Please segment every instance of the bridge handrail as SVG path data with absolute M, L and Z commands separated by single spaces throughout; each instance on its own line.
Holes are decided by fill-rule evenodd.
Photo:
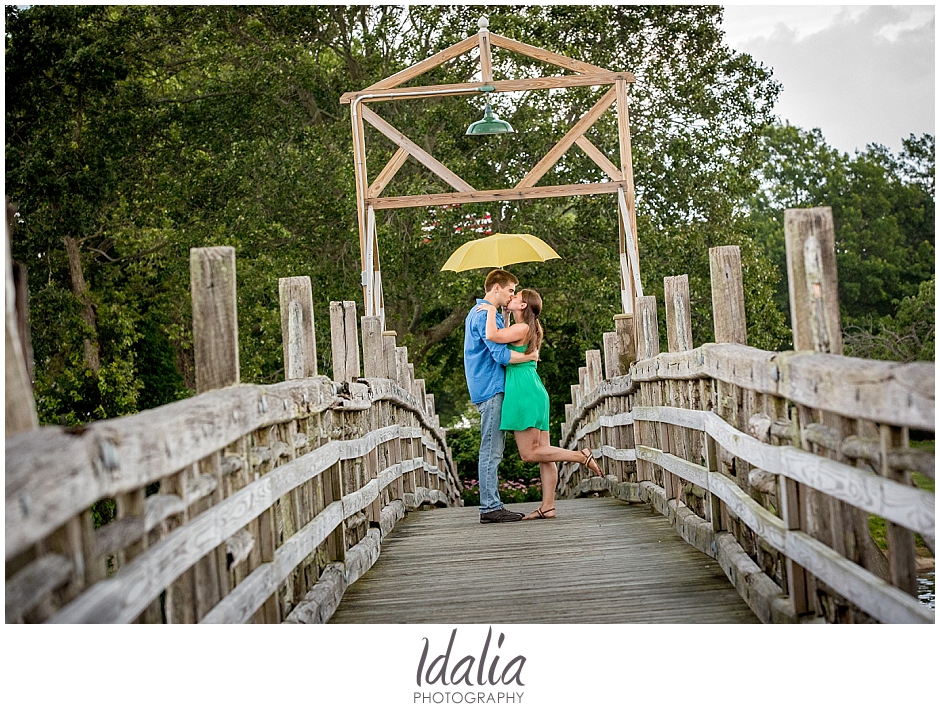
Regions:
M 628 502 L 646 502 L 671 520 L 686 541 L 716 559 L 756 614 L 766 622 L 793 622 L 821 616 L 831 621 L 934 622 L 935 613 L 918 601 L 916 534 L 935 553 L 935 494 L 914 484 L 913 472 L 935 480 L 933 446 L 911 447 L 912 431 L 929 440 L 935 432 L 935 365 L 931 362 L 902 363 L 868 360 L 809 350 L 771 352 L 745 346 L 740 262 L 733 247 L 716 247 L 712 250 L 714 327 L 742 339 L 691 347 L 688 282 L 684 276 L 665 279 L 668 352 L 660 353 L 656 297 L 637 297 L 635 315 L 616 316 L 617 333 L 604 333 L 604 368 L 600 350 L 588 350 L 562 426 L 560 445 L 572 449 L 591 448 L 607 469 L 603 477 L 590 476 L 583 467 L 565 463 L 559 472 L 559 495 L 612 494 Z M 809 315 L 793 309 L 794 341 L 807 345 L 806 331 L 812 330 L 818 348 L 839 334 L 838 309 L 828 304 L 836 291 L 834 281 L 807 283 Z M 870 514 L 885 524 L 887 553 L 880 550 L 869 532 Z
M 447 442 L 422 379 L 416 379 L 405 348 L 395 346 L 395 333 L 382 331 L 380 318 L 362 318 L 365 377 L 359 373 L 359 327 L 353 302 L 331 303 L 333 351 L 334 379 L 316 375 L 315 352 L 300 347 L 313 342 L 312 305 L 297 296 L 281 300 L 285 318 L 285 371 L 313 374 L 270 385 L 235 384 L 137 414 L 72 428 L 48 425 L 6 437 L 6 620 L 64 622 L 268 622 L 329 618 L 332 603 L 375 561 L 383 538 L 406 511 L 426 504 L 461 505 L 461 487 Z M 96 528 L 93 505 L 113 500 L 117 514 Z M 234 281 L 234 252 L 229 252 L 231 277 Z M 209 311 L 225 311 L 217 302 Z M 224 293 L 217 280 L 213 293 Z
M 820 456 L 789 444 L 801 437 L 800 427 L 758 412 L 748 422 L 750 430 L 762 431 L 764 440 L 745 433 L 711 411 L 666 406 L 632 405 L 629 411 L 606 416 L 607 404 L 621 397 L 636 398 L 642 384 L 710 379 L 786 399 L 790 404 L 862 419 L 876 424 L 916 426 L 924 430 L 934 430 L 933 417 L 924 415 L 933 400 L 934 367 L 930 364 L 877 362 L 814 353 L 771 353 L 736 345 L 708 345 L 682 353 L 668 353 L 634 363 L 629 375 L 602 381 L 577 405 L 561 438 L 561 446 L 577 449 L 590 437 L 595 437 L 595 455 L 614 461 L 647 461 L 716 497 L 761 540 L 808 571 L 868 614 L 883 622 L 934 622 L 934 613 L 909 595 L 801 530 L 788 528 L 783 519 L 763 507 L 731 477 L 651 445 L 644 445 L 638 433 L 633 448 L 605 445 L 609 433 L 641 421 L 705 433 L 720 449 L 765 473 L 800 484 L 917 533 L 933 544 L 935 531 L 935 494 L 879 475 L 870 469 L 885 453 L 889 463 L 933 477 L 934 451 L 882 448 L 877 439 L 854 436 L 841 437 L 820 422 L 803 426 L 802 439 L 840 450 L 870 468 L 865 469 Z M 827 381 L 848 371 L 855 372 L 857 384 L 852 384 L 863 404 L 837 396 L 831 409 L 822 389 L 809 381 Z M 578 489 L 580 468 L 565 466 L 558 484 L 563 491 Z M 615 491 L 622 480 L 608 475 L 609 485 Z M 772 432 L 778 444 L 768 443 Z M 903 402 L 902 412 L 892 402 Z M 883 397 L 873 396 L 877 386 Z

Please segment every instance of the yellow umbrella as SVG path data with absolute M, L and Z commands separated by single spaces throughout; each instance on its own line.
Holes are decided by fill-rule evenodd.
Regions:
M 464 271 L 480 268 L 501 268 L 510 264 L 526 262 L 541 262 L 560 257 L 550 246 L 540 239 L 530 234 L 506 234 L 498 233 L 490 236 L 468 242 L 459 247 L 440 270 Z

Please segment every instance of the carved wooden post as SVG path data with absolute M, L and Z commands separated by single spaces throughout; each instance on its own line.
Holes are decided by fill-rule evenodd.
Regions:
M 236 301 L 235 253 L 234 247 L 191 248 L 191 287 L 193 315 L 194 356 L 197 394 L 239 383 L 238 331 Z
M 279 294 L 285 379 L 291 380 L 317 376 L 316 346 L 311 284 L 309 276 L 279 278 Z
M 715 343 L 728 343 L 747 344 L 745 308 L 740 248 L 736 245 L 709 248 L 710 273 L 715 337 Z

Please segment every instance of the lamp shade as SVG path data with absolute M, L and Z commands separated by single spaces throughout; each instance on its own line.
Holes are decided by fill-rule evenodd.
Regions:
M 486 135 L 506 133 L 511 133 L 515 132 L 509 123 L 498 118 L 493 111 L 487 100 L 484 117 L 480 120 L 471 124 L 466 131 L 466 135 Z

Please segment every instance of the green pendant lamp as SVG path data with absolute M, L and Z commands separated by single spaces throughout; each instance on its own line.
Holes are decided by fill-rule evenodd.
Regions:
M 466 135 L 489 135 L 515 132 L 511 125 L 507 122 L 498 118 L 493 111 L 487 98 L 484 117 L 480 120 L 471 124 L 466 131 Z

